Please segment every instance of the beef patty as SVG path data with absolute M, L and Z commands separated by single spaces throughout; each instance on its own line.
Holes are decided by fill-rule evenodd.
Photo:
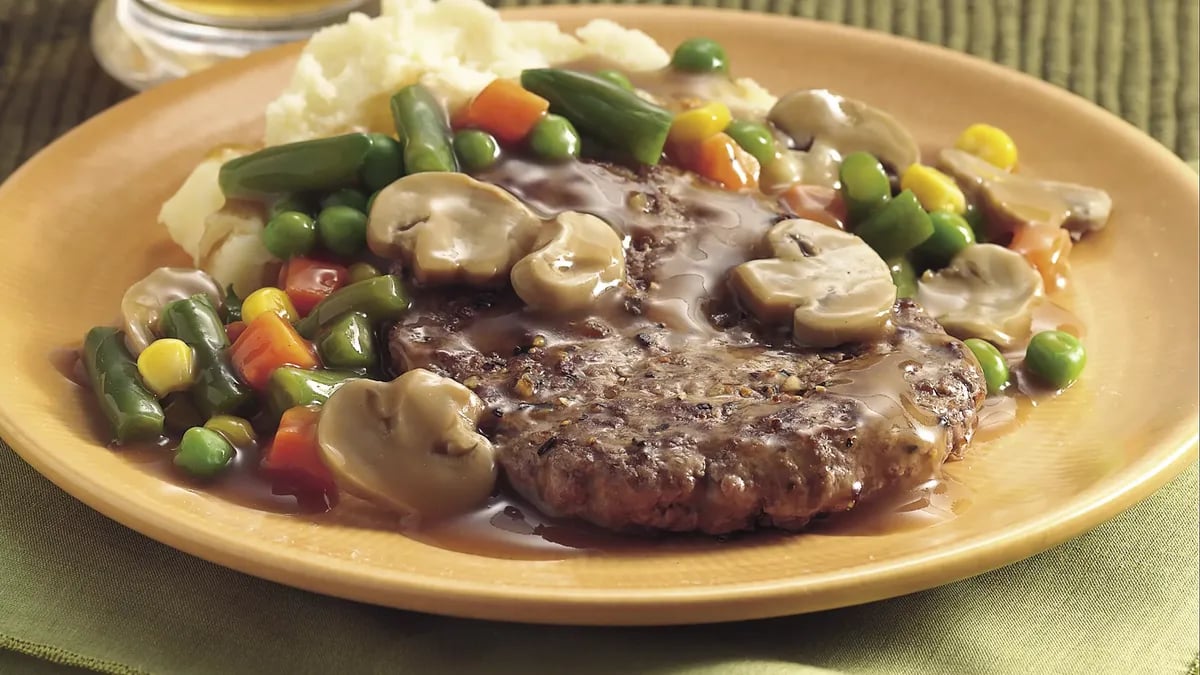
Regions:
M 763 198 L 708 189 L 669 169 L 645 169 L 639 175 L 615 166 L 575 162 L 550 167 L 511 158 L 478 178 L 504 186 L 546 217 L 569 209 L 590 212 L 606 220 L 627 238 L 627 287 L 586 317 L 541 316 L 526 310 L 511 291 L 417 290 L 413 311 L 391 331 L 391 352 L 399 370 L 424 367 L 469 385 L 494 411 L 482 428 L 494 443 L 509 484 L 548 514 L 577 517 L 610 529 L 692 531 L 716 534 L 767 526 L 797 531 L 817 515 L 839 512 L 885 492 L 912 488 L 930 479 L 948 457 L 961 455 L 972 433 L 986 392 L 981 372 L 963 344 L 948 335 L 913 302 L 896 303 L 888 332 L 875 342 L 825 350 L 798 349 L 785 334 L 762 328 L 740 310 L 725 286 L 725 275 L 734 264 L 763 255 L 760 244 L 769 226 L 787 216 Z

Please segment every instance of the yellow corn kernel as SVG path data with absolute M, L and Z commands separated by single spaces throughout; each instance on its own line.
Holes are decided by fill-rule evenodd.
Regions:
M 278 315 L 290 322 L 297 320 L 297 312 L 292 302 L 285 292 L 277 288 L 271 287 L 264 287 L 253 292 L 243 301 L 242 310 L 242 320 L 248 323 L 264 313 L 273 313 Z
M 710 102 L 705 105 L 678 113 L 674 118 L 669 133 L 669 140 L 675 143 L 697 143 L 723 131 L 732 120 L 731 112 L 723 102 Z
M 1005 171 L 1010 171 L 1017 165 L 1018 155 L 1016 145 L 1010 136 L 1001 129 L 987 124 L 978 123 L 970 126 L 963 131 L 955 142 L 956 148 L 980 158 Z
M 948 211 L 960 215 L 966 212 L 966 200 L 964 194 L 951 177 L 931 167 L 919 164 L 913 164 L 904 171 L 901 177 L 901 189 L 912 191 L 924 209 L 928 211 Z
M 250 422 L 240 417 L 225 415 L 220 415 L 210 418 L 203 426 L 223 436 L 227 441 L 236 448 L 249 448 L 254 447 L 257 441 L 257 436 Z
M 181 340 L 171 338 L 157 339 L 141 352 L 137 360 L 138 371 L 146 385 L 159 397 L 163 397 L 170 393 L 185 390 L 191 387 L 195 380 L 194 354 L 191 348 Z

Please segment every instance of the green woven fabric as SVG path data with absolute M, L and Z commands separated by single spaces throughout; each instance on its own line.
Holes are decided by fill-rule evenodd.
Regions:
M 1081 537 L 1026 561 L 941 588 L 884 602 L 805 616 L 725 625 L 659 629 L 621 629 L 538 627 L 450 619 L 385 609 L 319 596 L 245 576 L 189 557 L 108 521 L 49 484 L 0 443 L 0 673 L 78 672 L 79 668 L 116 673 L 683 673 L 1157 673 L 1198 675 L 1198 467 L 1194 466 L 1147 501 Z M 741 2 L 698 0 L 694 3 L 810 17 L 878 29 L 941 44 L 1021 69 L 1087 97 L 1131 121 L 1193 163 L 1200 157 L 1200 2 L 1193 0 L 747 0 Z M 129 94 L 96 68 L 87 46 L 87 27 L 93 3 L 85 0 L 0 0 L 0 178 L 63 131 Z

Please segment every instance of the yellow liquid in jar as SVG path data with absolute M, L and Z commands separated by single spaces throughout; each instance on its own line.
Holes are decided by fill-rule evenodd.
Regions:
M 276 18 L 308 15 L 323 11 L 341 10 L 348 11 L 366 3 L 361 0 L 158 0 L 162 4 L 169 5 L 183 11 L 201 15 L 216 16 L 226 18 Z

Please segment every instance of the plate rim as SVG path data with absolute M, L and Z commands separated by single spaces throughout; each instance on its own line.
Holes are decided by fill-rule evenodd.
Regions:
M 687 623 L 707 623 L 804 613 L 874 601 L 935 587 L 1016 562 L 1086 532 L 1150 495 L 1196 460 L 1200 414 L 1195 401 L 1164 436 L 1163 450 L 1129 467 L 1118 485 L 1103 483 L 1087 488 L 1055 512 L 1022 522 L 1020 527 L 963 539 L 946 551 L 917 554 L 831 573 L 691 589 L 602 589 L 560 588 L 551 596 L 544 589 L 490 584 L 477 580 L 440 580 L 391 570 L 385 580 L 372 565 L 354 565 L 309 551 L 292 550 L 282 555 L 267 543 L 195 528 L 174 528 L 175 520 L 135 508 L 93 482 L 80 479 L 65 462 L 56 462 L 53 452 L 44 452 L 18 421 L 7 400 L 0 400 L 0 434 L 22 459 L 64 491 L 110 519 L 180 551 L 247 574 L 311 591 L 370 603 L 479 619 L 579 625 L 673 625 L 681 622 L 663 618 L 692 610 Z M 552 5 L 503 9 L 504 18 L 520 19 L 555 11 L 569 20 L 596 18 L 608 8 L 629 17 L 667 13 L 692 16 L 737 13 L 739 21 L 776 23 L 782 20 L 844 35 L 847 40 L 873 42 L 978 69 L 1070 104 L 1084 114 L 1101 117 L 1110 127 L 1165 159 L 1171 158 L 1180 177 L 1195 175 L 1183 160 L 1142 131 L 1093 102 L 1027 74 L 952 49 L 878 31 L 800 18 L 732 9 L 599 5 Z M 30 165 L 129 110 L 175 99 L 187 92 L 298 53 L 299 43 L 252 54 L 134 96 L 85 121 L 35 154 L 0 185 L 0 202 L 19 187 Z

